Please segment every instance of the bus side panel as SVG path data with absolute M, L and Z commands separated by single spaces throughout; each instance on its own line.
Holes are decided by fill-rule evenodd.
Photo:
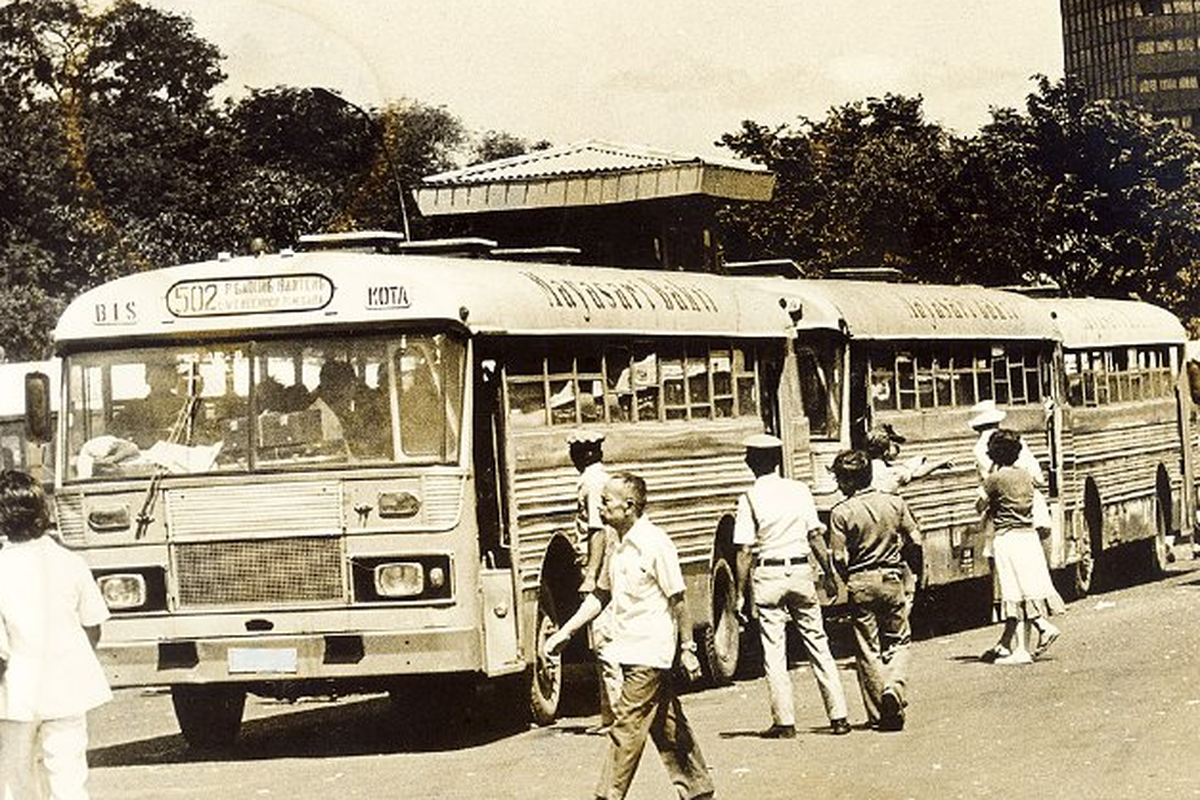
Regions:
M 609 472 L 630 471 L 645 478 L 649 491 L 648 516 L 668 532 L 677 547 L 688 587 L 688 597 L 697 625 L 710 619 L 707 587 L 715 536 L 721 517 L 734 513 L 737 496 L 752 483 L 752 475 L 744 463 L 743 438 L 763 429 L 753 417 L 728 420 L 638 424 L 623 427 L 605 426 L 604 462 Z M 550 429 L 522 433 L 512 438 L 515 461 L 513 498 L 517 528 L 517 558 L 523 597 L 535 599 L 547 550 L 557 536 L 574 543 L 577 554 L 582 552 L 573 527 L 578 474 L 569 461 L 564 429 Z
M 989 572 L 980 525 L 981 517 L 976 505 L 981 482 L 975 463 L 974 450 L 977 436 L 967 423 L 970 414 L 965 409 L 881 412 L 875 424 L 890 424 L 907 439 L 901 454 L 902 460 L 922 455 L 934 462 L 951 461 L 950 469 L 941 469 L 903 487 L 901 493 L 906 499 L 923 533 L 925 565 L 930 585 L 942 585 L 986 576 Z M 1018 431 L 1044 467 L 1050 458 L 1041 405 L 1024 408 L 1010 408 L 1004 425 Z M 825 504 L 837 499 L 832 496 L 824 499 Z
M 1174 400 L 1165 399 L 1122 405 L 1068 409 L 1065 463 L 1064 496 L 1070 500 L 1069 508 L 1084 536 L 1106 549 L 1122 544 L 1154 537 L 1157 533 L 1156 510 L 1157 477 L 1161 466 L 1170 480 L 1171 497 L 1178 499 L 1183 495 L 1182 454 Z M 1101 530 L 1091 530 L 1097 520 Z M 1088 507 L 1098 501 L 1099 509 Z

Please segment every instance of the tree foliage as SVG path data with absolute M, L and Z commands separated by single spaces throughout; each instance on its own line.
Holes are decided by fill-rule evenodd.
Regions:
M 245 252 L 254 237 L 274 248 L 291 245 L 302 233 L 370 228 L 425 230 L 410 192 L 424 176 L 461 165 L 516 156 L 549 146 L 496 130 L 473 137 L 447 108 L 402 98 L 379 108 L 362 108 L 323 88 L 278 86 L 216 105 L 212 92 L 223 80 L 220 51 L 197 35 L 190 20 L 126 0 L 100 5 L 78 0 L 13 0 L 0 6 L 0 149 L 0 335 L 13 359 L 45 356 L 53 318 L 81 290 L 127 272 L 212 257 L 219 251 Z M 1039 78 L 1023 110 L 997 109 L 979 134 L 962 138 L 925 119 L 922 99 L 886 94 L 831 109 L 823 119 L 773 127 L 750 121 L 720 141 L 736 154 L 768 165 L 778 176 L 775 198 L 769 203 L 731 207 L 720 218 L 727 259 L 792 258 L 810 275 L 849 265 L 889 265 L 919 279 L 1011 284 L 1051 278 L 1074 294 L 1123 295 L 1134 292 L 1189 317 L 1200 307 L 1200 151 L 1194 138 L 1117 103 L 1088 103 L 1076 87 Z
M 8 146 L 0 155 L 0 249 L 8 276 L 0 286 L 0 309 L 34 303 L 33 316 L 47 322 L 77 292 L 120 274 L 246 250 L 252 238 L 264 238 L 271 247 L 291 246 L 302 233 L 368 227 L 399 229 L 416 205 L 403 192 L 427 174 L 451 167 L 469 139 L 460 120 L 444 108 L 404 100 L 380 109 L 363 109 L 322 88 L 274 87 L 216 106 L 211 92 L 224 78 L 217 48 L 197 36 L 189 19 L 123 0 L 94 11 L 84 0 L 16 0 L 0 7 L 0 131 Z M 29 327 L 29 314 L 0 316 L 0 337 L 10 342 L 8 358 L 37 358 L 46 354 L 51 324 Z
M 1039 77 L 1024 110 L 993 109 L 991 122 L 974 137 L 960 137 L 924 120 L 920 100 L 889 95 L 831 109 L 826 119 L 770 128 L 751 121 L 719 141 L 735 153 L 772 168 L 779 181 L 772 203 L 731 209 L 724 217 L 726 250 L 732 259 L 793 258 L 807 274 L 822 274 L 846 264 L 896 266 L 915 279 L 1008 285 L 1052 280 L 1071 295 L 1142 296 L 1188 317 L 1200 307 L 1200 147 L 1192 136 L 1120 102 L 1088 102 L 1077 85 Z

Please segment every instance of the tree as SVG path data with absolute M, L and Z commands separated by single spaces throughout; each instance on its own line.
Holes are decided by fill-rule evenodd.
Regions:
M 956 137 L 923 120 L 920 100 L 889 95 L 834 108 L 823 121 L 800 120 L 799 126 L 770 128 L 747 120 L 738 133 L 723 135 L 720 144 L 775 171 L 778 181 L 771 203 L 731 208 L 722 215 L 723 239 L 729 259 L 794 258 L 806 274 L 821 274 L 843 264 L 891 265 L 920 280 L 1008 285 L 1055 281 L 1066 293 L 1122 297 L 1133 293 L 1189 317 L 1200 307 L 1200 146 L 1192 136 L 1118 102 L 1088 102 L 1077 85 L 1039 77 L 1023 112 L 994 108 L 991 121 L 976 137 Z
M 1103 100 L 1088 102 L 1080 86 L 1066 80 L 1053 83 L 1041 75 L 1022 115 L 999 110 L 971 146 L 983 174 L 1005 193 L 986 204 L 992 219 L 1001 218 L 1000 203 L 1023 210 L 1014 215 L 1020 229 L 1006 231 L 1009 244 L 1019 235 L 1027 241 L 1027 273 L 1052 277 L 1066 294 L 1122 297 L 1135 294 L 1186 314 L 1197 306 L 1196 264 L 1200 263 L 1200 146 L 1193 137 L 1124 103 Z
M 471 154 L 468 161 L 468 166 L 520 156 L 531 152 L 548 149 L 552 146 L 550 142 L 544 139 L 532 143 L 528 140 L 506 132 L 492 130 L 488 130 L 480 136 L 478 141 L 473 145 Z
M 925 122 L 921 98 L 908 98 L 891 94 L 831 109 L 825 121 L 802 119 L 796 128 L 770 128 L 746 121 L 740 133 L 723 135 L 719 144 L 772 169 L 777 175 L 776 197 L 769 206 L 740 207 L 724 217 L 726 253 L 735 258 L 789 257 L 798 261 L 805 272 L 816 273 L 838 266 L 893 265 L 915 274 L 939 274 L 942 264 L 932 262 L 944 225 L 941 198 L 953 168 L 947 135 L 939 125 Z

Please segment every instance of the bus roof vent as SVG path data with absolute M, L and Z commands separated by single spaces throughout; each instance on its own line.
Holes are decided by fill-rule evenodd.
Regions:
M 896 283 L 911 282 L 910 278 L 901 270 L 895 267 L 873 266 L 849 266 L 830 269 L 827 277 L 841 279 Z
M 336 250 L 382 252 L 396 252 L 406 239 L 402 233 L 378 230 L 364 230 L 335 233 L 304 234 L 300 236 L 296 246 L 297 251 L 306 252 L 324 250 Z
M 571 264 L 583 253 L 580 248 L 568 246 L 537 246 L 539 247 L 501 248 L 494 248 L 490 253 L 494 258 L 516 261 L 559 264 Z
M 789 259 L 768 259 L 766 260 L 725 262 L 724 267 L 728 274 L 736 276 L 756 277 L 769 276 L 779 276 L 791 278 L 801 277 L 801 273 L 797 264 Z
M 1063 295 L 1060 285 L 1056 282 L 1052 280 L 1046 280 L 1041 282 L 1028 284 L 1000 286 L 996 288 L 1008 291 L 1021 294 L 1032 297 L 1044 298 L 1049 297 L 1059 297 Z
M 498 243 L 494 240 L 477 237 L 452 238 L 417 240 L 404 243 L 398 249 L 400 253 L 422 255 L 443 255 L 465 257 L 486 257 L 496 248 Z

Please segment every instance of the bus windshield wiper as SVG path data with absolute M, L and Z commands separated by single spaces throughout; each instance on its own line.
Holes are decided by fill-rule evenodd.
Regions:
M 166 441 L 170 444 L 181 444 L 189 447 L 193 441 L 195 413 L 198 406 L 200 383 L 197 363 L 191 363 L 187 380 L 187 397 L 174 420 Z M 135 539 L 142 539 L 154 517 L 154 510 L 157 502 L 159 485 L 167 470 L 166 466 L 158 464 L 151 476 L 136 520 Z

